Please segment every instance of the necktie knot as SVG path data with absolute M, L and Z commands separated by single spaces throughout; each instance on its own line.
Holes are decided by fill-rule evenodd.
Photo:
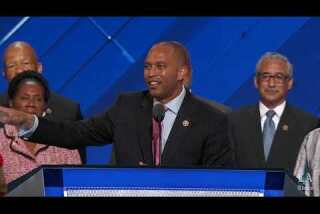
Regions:
M 275 114 L 276 114 L 274 110 L 269 110 L 266 114 L 267 118 L 268 118 L 272 119 Z

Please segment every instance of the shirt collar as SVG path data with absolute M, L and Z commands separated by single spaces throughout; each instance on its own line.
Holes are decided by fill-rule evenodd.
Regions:
M 183 101 L 186 94 L 186 91 L 184 87 L 182 87 L 182 90 L 179 95 L 167 103 L 165 105 L 166 108 L 175 114 L 177 114 L 181 106 Z M 157 104 L 158 103 L 160 102 L 154 99 L 153 105 Z
M 274 110 L 276 114 L 276 116 L 278 116 L 280 118 L 283 112 L 286 105 L 286 101 L 282 102 L 281 104 L 274 108 L 272 110 Z M 271 110 L 262 103 L 260 100 L 259 104 L 260 116 L 261 118 L 266 115 L 267 111 Z

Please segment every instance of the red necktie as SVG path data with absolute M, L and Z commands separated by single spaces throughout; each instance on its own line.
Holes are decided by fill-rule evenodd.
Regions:
M 156 121 L 155 119 L 152 119 L 153 126 L 152 133 L 152 149 L 154 164 L 157 166 L 159 166 L 161 161 L 161 123 Z

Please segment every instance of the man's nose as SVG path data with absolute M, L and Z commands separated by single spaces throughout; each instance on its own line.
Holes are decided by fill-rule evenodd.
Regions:
M 275 78 L 272 76 L 271 76 L 268 81 L 268 85 L 272 87 L 276 86 L 275 85 Z
M 25 71 L 25 67 L 22 65 L 17 65 L 15 69 L 15 71 L 18 75 L 19 74 Z
M 148 71 L 149 76 L 155 76 L 159 74 L 159 71 L 156 66 L 152 66 Z
M 36 104 L 36 100 L 32 98 L 30 99 L 28 99 L 27 103 L 27 107 L 35 107 L 36 106 L 35 102 Z

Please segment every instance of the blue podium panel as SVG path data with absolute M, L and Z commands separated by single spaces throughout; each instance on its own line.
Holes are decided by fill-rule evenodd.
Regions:
M 42 181 L 38 181 L 43 188 L 40 192 L 45 196 L 63 197 L 74 196 L 137 196 L 141 197 L 148 196 L 172 196 L 176 197 L 183 196 L 190 196 L 194 197 L 199 196 L 203 197 L 226 196 L 256 196 L 254 197 L 286 196 L 285 191 L 285 183 L 288 183 L 289 178 L 284 171 L 278 170 L 238 170 L 216 169 L 175 168 L 125 168 L 103 167 L 92 167 L 88 166 L 82 167 L 60 166 L 43 166 L 33 175 L 28 177 L 42 177 Z M 293 181 L 290 181 L 293 189 L 297 189 Z M 23 183 L 16 188 L 22 187 Z

